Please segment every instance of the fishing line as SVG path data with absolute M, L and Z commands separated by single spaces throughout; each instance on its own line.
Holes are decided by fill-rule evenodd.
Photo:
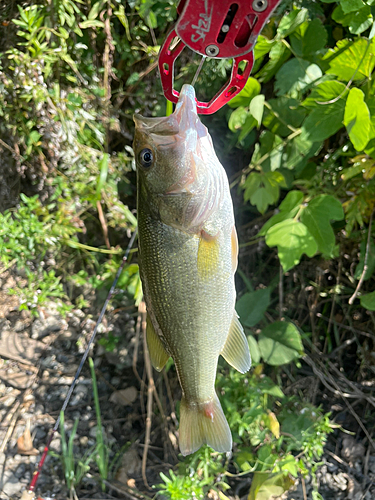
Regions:
M 196 82 L 201 70 L 206 58 L 206 56 L 203 56 L 197 69 L 193 79 L 191 83 L 192 86 L 194 86 Z
M 34 471 L 32 480 L 28 489 L 24 493 L 21 498 L 21 500 L 34 499 L 34 492 L 38 478 L 44 464 L 52 440 L 55 433 L 59 426 L 60 420 L 60 414 L 65 411 L 69 403 L 72 394 L 80 374 L 96 335 L 98 328 L 101 323 L 107 308 L 109 302 L 115 290 L 116 285 L 129 255 L 137 234 L 137 230 L 136 228 L 132 235 L 126 250 L 111 287 L 101 311 L 93 332 L 78 367 L 73 381 L 70 387 L 59 414 L 45 447 L 40 461 L 36 470 Z

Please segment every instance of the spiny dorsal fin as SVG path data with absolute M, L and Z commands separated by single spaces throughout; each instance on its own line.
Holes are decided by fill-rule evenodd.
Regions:
M 241 373 L 245 373 L 250 369 L 251 361 L 248 343 L 241 324 L 235 311 L 234 313 L 232 321 L 226 342 L 222 350 L 221 354 L 228 363 Z
M 163 368 L 169 358 L 169 356 L 164 348 L 160 339 L 156 333 L 154 327 L 150 318 L 147 313 L 147 323 L 146 334 L 147 344 L 150 356 L 151 362 L 153 366 L 156 370 L 160 372 Z

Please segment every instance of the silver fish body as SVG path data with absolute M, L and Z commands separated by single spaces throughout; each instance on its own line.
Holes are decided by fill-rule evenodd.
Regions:
M 184 85 L 175 112 L 169 117 L 152 119 L 135 116 L 136 128 L 134 147 L 137 164 L 138 211 L 140 270 L 148 316 L 147 325 L 147 339 L 151 360 L 156 369 L 161 370 L 170 355 L 174 360 L 182 390 L 179 437 L 181 453 L 186 455 L 195 451 L 206 442 L 217 451 L 228 452 L 232 446 L 231 433 L 214 388 L 219 354 L 242 373 L 250 369 L 250 357 L 246 339 L 234 309 L 236 296 L 234 282 L 238 250 L 232 203 L 226 174 L 215 154 L 210 136 L 198 117 L 196 110 L 194 88 Z

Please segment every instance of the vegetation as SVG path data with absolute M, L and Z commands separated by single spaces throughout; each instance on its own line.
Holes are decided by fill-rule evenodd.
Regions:
M 234 453 L 231 459 L 205 448 L 161 474 L 161 482 L 154 487 L 159 499 L 205 498 L 214 492 L 222 499 L 230 498 L 236 477 L 252 477 L 246 492 L 251 500 L 264 500 L 288 490 L 297 478 L 316 471 L 329 433 L 333 431 L 329 406 L 322 396 L 312 400 L 305 390 L 292 390 L 305 365 L 316 367 L 323 385 L 333 370 L 338 389 L 350 379 L 360 384 L 374 374 L 373 336 L 365 332 L 374 321 L 375 297 L 374 287 L 375 251 L 373 216 L 375 205 L 375 89 L 372 76 L 375 65 L 375 2 L 371 0 L 285 0 L 278 8 L 256 43 L 254 68 L 244 90 L 216 115 L 204 118 L 231 183 L 240 242 L 237 309 L 248 336 L 254 369 L 244 376 L 222 365 L 216 384 L 234 437 Z M 36 315 L 48 299 L 57 301 L 62 314 L 77 306 L 95 313 L 105 297 L 120 263 L 129 235 L 136 228 L 135 177 L 131 144 L 134 111 L 153 116 L 166 114 L 166 105 L 156 70 L 158 50 L 177 14 L 175 1 L 123 0 L 40 0 L 37 4 L 28 0 L 0 6 L 0 274 L 14 269 L 17 283 L 8 292 L 20 296 L 21 307 Z M 98 425 L 97 446 L 76 462 L 72 448 L 77 423 L 67 443 L 62 431 L 64 476 L 70 491 L 76 489 L 89 468 L 97 468 L 101 488 L 110 477 L 110 454 L 101 432 L 98 392 L 94 393 Z M 226 80 L 231 62 L 210 60 L 204 64 L 195 87 L 200 98 L 209 99 Z M 135 255 L 120 277 L 114 305 L 124 297 L 139 305 L 142 295 Z M 176 85 L 191 81 L 200 60 L 184 50 L 176 70 Z M 115 350 L 119 339 L 111 334 L 98 340 L 109 352 Z M 355 414 L 373 424 L 365 405 Z M 177 377 L 172 367 L 168 375 Z

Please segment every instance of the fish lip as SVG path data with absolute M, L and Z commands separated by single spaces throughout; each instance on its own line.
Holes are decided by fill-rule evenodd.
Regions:
M 144 117 L 136 113 L 133 117 L 136 127 L 139 131 L 152 135 L 155 141 L 157 137 L 167 136 L 166 137 L 176 136 L 184 138 L 189 131 L 196 130 L 200 123 L 197 111 L 197 105 L 194 87 L 188 84 L 184 84 L 182 88 L 174 111 L 171 115 L 162 117 Z
M 187 107 L 197 116 L 197 101 L 194 87 L 189 84 L 183 84 L 176 107 L 175 113 L 182 107 Z

